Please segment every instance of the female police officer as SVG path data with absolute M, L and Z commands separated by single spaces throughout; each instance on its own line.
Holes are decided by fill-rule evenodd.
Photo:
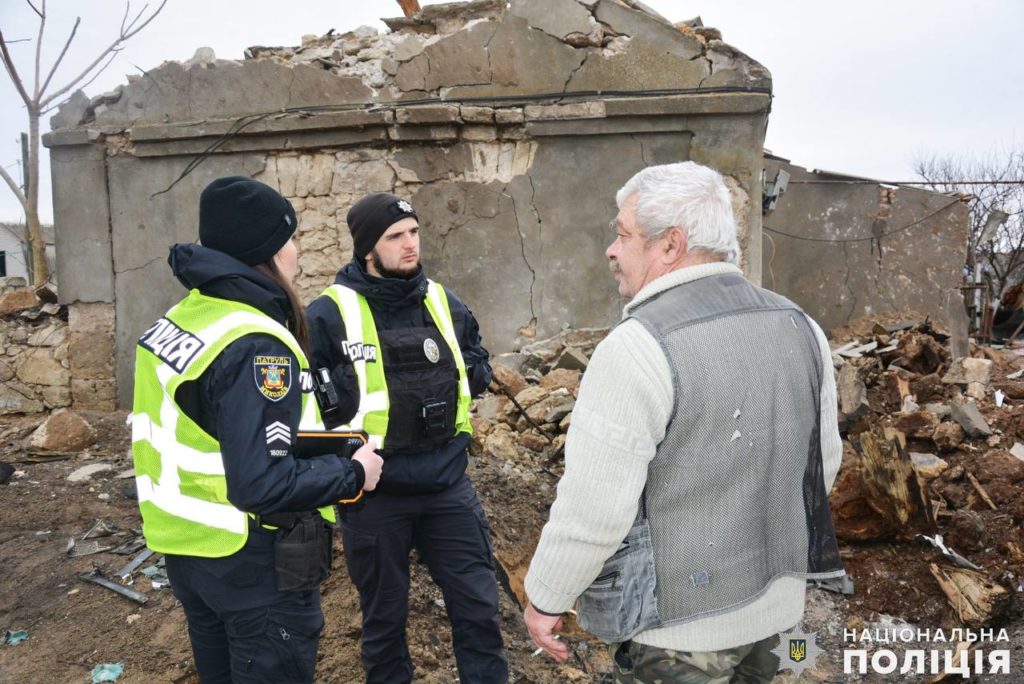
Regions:
M 217 179 L 205 188 L 200 199 L 199 233 L 202 245 L 179 244 L 170 249 L 169 266 L 190 293 L 144 333 L 137 345 L 133 426 L 133 450 L 143 529 L 149 548 L 164 554 L 172 589 L 185 610 L 197 669 L 202 683 L 312 682 L 321 625 L 319 584 L 330 565 L 332 503 L 377 486 L 382 461 L 369 444 L 356 452 L 350 462 L 330 454 L 298 459 L 292 452 L 298 427 L 315 427 L 319 419 L 305 353 L 308 335 L 303 309 L 290 284 L 297 270 L 294 209 L 286 199 L 262 183 L 238 176 Z

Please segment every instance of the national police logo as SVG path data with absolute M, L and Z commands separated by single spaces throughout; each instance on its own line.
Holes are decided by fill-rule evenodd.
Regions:
M 440 352 L 438 346 L 434 340 L 428 337 L 423 344 L 423 348 L 426 358 L 432 363 L 437 363 L 440 358 Z
M 289 392 L 291 385 L 290 365 L 291 361 L 290 357 L 272 356 L 254 356 L 254 370 L 255 380 L 258 390 L 269 399 L 276 402 L 284 398 Z
M 414 213 L 413 208 L 409 202 L 403 199 L 401 199 L 396 203 L 398 208 L 405 213 Z
M 804 670 L 815 668 L 817 658 L 821 653 L 815 642 L 815 633 L 803 633 L 795 629 L 793 633 L 780 633 L 780 644 L 772 652 L 780 658 L 779 670 L 791 669 L 798 678 Z

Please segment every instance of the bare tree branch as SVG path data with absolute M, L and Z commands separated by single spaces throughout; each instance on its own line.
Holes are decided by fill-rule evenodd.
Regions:
M 7 42 L 0 31 L 0 54 L 5 70 L 27 109 L 29 128 L 29 145 L 26 174 L 26 192 L 21 189 L 6 169 L 0 167 L 0 174 L 25 210 L 27 240 L 31 255 L 31 276 L 35 285 L 40 285 L 48 279 L 48 268 L 45 251 L 45 243 L 38 211 L 39 187 L 40 117 L 65 100 L 65 94 L 83 82 L 88 86 L 109 66 L 128 40 L 145 28 L 163 9 L 168 0 L 163 0 L 154 12 L 147 13 L 147 4 L 133 17 L 130 2 L 126 2 L 125 11 L 117 37 L 105 48 L 76 76 L 63 87 L 51 93 L 47 92 L 56 73 L 67 55 L 81 24 L 81 19 L 77 18 L 56 59 L 47 69 L 45 78 L 41 78 L 42 72 L 42 46 L 47 18 L 46 0 L 37 0 L 38 6 L 31 0 L 25 1 L 39 18 L 39 27 L 34 56 L 34 71 L 33 96 L 30 95 L 9 51 Z
M 973 270 L 979 266 L 990 269 L 995 293 L 1000 295 L 1019 279 L 1024 265 L 1024 156 L 1024 149 L 1012 149 L 1006 152 L 997 151 L 975 158 L 956 156 L 942 158 L 932 157 L 917 160 L 914 165 L 916 173 L 928 183 L 930 188 L 942 192 L 963 192 L 969 188 L 972 196 L 969 203 L 969 247 L 966 264 Z M 1009 218 L 997 231 L 992 242 L 979 243 L 991 213 L 996 209 L 1008 212 Z M 984 184 L 971 179 L 987 179 Z M 964 180 L 971 180 L 969 187 Z
M 43 84 L 39 89 L 37 94 L 45 93 L 48 86 L 56 71 L 66 54 L 75 36 L 81 21 L 81 17 L 77 17 L 71 32 L 64 45 L 59 55 L 53 64 Z
M 126 23 L 130 10 L 130 0 L 126 1 L 125 10 L 122 19 L 120 27 L 119 35 L 124 35 L 126 30 Z
M 21 204 L 23 208 L 27 210 L 28 200 L 12 176 L 2 167 L 0 167 L 0 175 L 5 181 L 16 197 Z
M 168 1 L 162 0 L 161 4 L 138 26 L 133 25 L 138 22 L 139 16 L 130 24 L 123 27 L 118 37 L 106 48 L 78 75 L 72 79 L 63 87 L 42 99 L 39 103 L 40 107 L 44 107 L 60 96 L 77 86 L 78 83 L 88 76 L 111 53 L 117 51 L 123 43 L 144 29 L 162 10 Z
M 30 106 L 32 101 L 25 89 L 22 80 L 10 55 L 7 48 L 7 44 L 0 29 L 0 59 L 2 59 L 4 66 L 11 80 L 26 106 Z
M 38 35 L 37 35 L 34 66 L 34 95 L 33 100 L 38 103 L 41 93 L 39 86 L 40 84 L 40 68 L 44 31 L 46 23 L 46 5 L 45 0 L 42 0 L 41 11 L 36 10 L 40 17 Z
M 121 48 L 112 52 L 106 62 L 93 73 L 88 80 L 78 86 L 75 90 L 84 90 L 96 80 L 108 68 L 119 53 Z M 40 110 L 40 114 L 45 114 L 57 108 L 73 96 L 73 93 L 59 101 L 45 106 L 44 108 Z

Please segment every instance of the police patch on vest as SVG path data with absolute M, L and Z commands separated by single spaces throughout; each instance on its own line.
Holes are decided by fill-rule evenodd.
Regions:
M 262 394 L 272 401 L 279 401 L 287 395 L 291 386 L 290 357 L 284 356 L 254 356 L 254 374 L 257 387 Z
M 161 318 L 152 325 L 140 338 L 138 344 L 155 355 L 180 374 L 204 347 L 204 343 L 198 338 L 180 328 L 167 318 Z
M 348 357 L 350 361 L 354 362 L 362 360 L 366 362 L 376 362 L 377 358 L 377 348 L 373 345 L 362 343 L 355 343 L 344 341 L 342 343 L 342 351 Z
M 424 354 L 429 361 L 436 364 L 440 358 L 440 352 L 438 346 L 434 340 L 430 338 L 424 340 L 423 346 Z

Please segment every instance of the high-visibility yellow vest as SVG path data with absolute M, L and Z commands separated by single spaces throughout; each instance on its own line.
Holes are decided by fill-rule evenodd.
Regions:
M 371 360 L 364 354 L 357 354 L 353 361 L 360 393 L 360 404 L 356 415 L 348 425 L 340 426 L 335 430 L 363 430 L 383 448 L 388 425 L 389 401 L 383 355 L 379 353 Z M 461 432 L 473 434 L 469 413 L 471 398 L 466 367 L 458 341 L 446 293 L 441 285 L 428 280 L 425 304 L 432 319 L 453 353 L 459 376 L 459 394 L 453 436 Z M 350 288 L 335 283 L 321 294 L 330 298 L 338 308 L 345 326 L 346 341 L 350 349 L 360 349 L 365 346 L 380 350 L 379 336 L 367 298 Z
M 132 420 L 132 444 L 139 503 L 147 545 L 156 552 L 207 557 L 223 557 L 237 552 L 247 542 L 249 515 L 233 506 L 227 499 L 227 483 L 219 442 L 183 412 L 174 400 L 176 391 L 183 383 L 198 379 L 228 345 L 247 334 L 261 333 L 278 339 L 290 349 L 300 367 L 300 377 L 291 379 L 292 390 L 302 392 L 301 429 L 323 429 L 316 401 L 311 396 L 312 385 L 308 362 L 296 340 L 285 327 L 255 308 L 238 302 L 206 296 L 194 289 L 141 337 L 136 350 L 134 405 Z M 323 518 L 334 522 L 333 506 L 320 508 Z

